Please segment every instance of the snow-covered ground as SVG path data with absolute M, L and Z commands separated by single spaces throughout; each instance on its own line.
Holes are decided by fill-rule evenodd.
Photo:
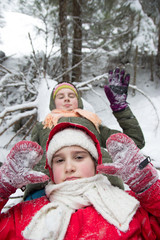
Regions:
M 129 90 L 128 98 L 128 102 L 133 112 L 137 118 L 143 131 L 145 138 L 146 143 L 144 148 L 142 150 L 145 155 L 149 155 L 153 160 L 153 164 L 158 168 L 160 168 L 160 80 L 155 78 L 155 82 L 150 82 L 150 72 L 145 70 L 138 70 L 137 75 L 137 89 L 142 91 L 141 92 L 137 91 L 135 96 L 132 96 L 132 89 Z M 9 12 L 4 15 L 5 16 L 6 26 L 2 29 L 0 29 L 1 42 L 0 46 L 0 50 L 4 51 L 7 55 L 11 55 L 16 53 L 10 61 L 10 65 L 13 62 L 14 65 L 17 60 L 13 60 L 28 52 L 28 53 L 32 51 L 27 34 L 28 31 L 34 34 L 34 29 L 32 23 L 37 23 L 37 21 L 25 16 L 21 14 L 9 13 Z M 111 128 L 121 130 L 121 129 L 115 119 L 109 106 L 109 103 L 104 94 L 103 88 L 99 87 L 94 87 L 95 92 L 91 91 L 87 91 L 83 94 L 83 98 L 86 100 L 85 104 L 88 109 L 95 111 L 107 126 Z M 46 82 L 42 81 L 39 87 L 39 98 L 38 96 L 39 104 L 39 120 L 41 120 L 45 117 L 49 110 L 48 105 L 51 91 L 56 82 L 52 80 L 48 80 L 49 85 L 51 89 L 47 89 Z M 0 136 L 0 146 L 2 162 L 4 160 L 10 149 L 3 149 L 3 147 L 7 141 L 13 134 L 12 132 L 8 131 L 4 135 Z M 37 45 L 40 50 L 40 39 L 36 36 Z M 19 191 L 18 189 L 18 194 L 23 194 Z

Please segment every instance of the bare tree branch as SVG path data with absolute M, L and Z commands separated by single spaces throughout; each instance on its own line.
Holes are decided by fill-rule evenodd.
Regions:
M 12 72 L 8 69 L 2 65 L 0 63 L 0 67 L 7 71 L 8 73 L 12 74 Z
M 79 89 L 84 86 L 89 84 L 90 83 L 94 82 L 95 81 L 99 81 L 103 78 L 108 78 L 108 73 L 106 73 L 101 75 L 100 75 L 93 78 L 87 81 L 82 82 L 77 84 L 76 87 Z
M 13 117 L 12 115 L 12 120 L 10 120 L 5 124 L 5 128 L 0 130 L 0 136 L 5 132 L 12 126 L 17 122 L 22 119 L 30 116 L 35 115 L 37 114 L 37 110 L 35 109 L 34 109 L 30 111 L 25 111 L 24 113 L 20 113 L 13 118 Z
M 28 120 L 16 133 L 10 140 L 5 146 L 4 144 L 4 148 L 7 148 L 9 145 L 17 135 L 23 131 L 29 124 L 31 124 L 34 118 L 34 114 L 33 116 L 31 116 Z M 26 134 L 25 137 L 27 136 Z M 24 137 L 23 140 L 25 139 Z M 28 134 L 28 131 L 27 132 Z
M 37 122 L 37 120 L 35 120 L 28 130 L 24 137 L 23 136 L 22 140 L 26 139 L 26 138 L 29 134 L 33 128 L 34 126 Z M 35 119 L 34 118 L 34 117 L 33 115 L 31 120 Z
M 36 101 L 20 105 L 16 105 L 12 107 L 8 107 L 0 113 L 0 119 L 4 118 L 6 115 L 12 112 L 18 111 L 19 110 L 23 110 L 37 108 L 37 99 Z

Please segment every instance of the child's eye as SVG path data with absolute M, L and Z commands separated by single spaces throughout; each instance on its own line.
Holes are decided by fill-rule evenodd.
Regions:
M 82 155 L 78 155 L 74 157 L 76 158 L 74 159 L 81 160 L 84 158 Z
M 58 99 L 63 99 L 64 97 L 63 96 L 59 96 Z
M 63 159 L 59 159 L 58 158 L 57 163 L 60 163 L 64 161 Z
M 55 97 L 57 97 L 57 99 L 63 99 L 64 97 L 64 95 L 63 94 L 59 94 Z
M 53 163 L 58 164 L 62 163 L 64 160 L 65 159 L 53 159 Z
M 75 94 L 71 94 L 73 93 L 69 94 L 70 99 L 71 98 L 75 98 Z

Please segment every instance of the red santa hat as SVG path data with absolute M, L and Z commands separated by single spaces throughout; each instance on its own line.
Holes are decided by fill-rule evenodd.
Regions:
M 72 146 L 74 145 L 79 146 L 87 150 L 95 160 L 97 165 L 98 164 L 102 164 L 102 156 L 100 148 L 100 145 L 95 135 L 85 127 L 81 125 L 70 123 L 65 122 L 57 125 L 51 130 L 46 146 L 46 166 L 49 170 L 52 181 L 54 179 L 51 166 L 53 155 L 59 150 L 64 147 L 68 146 Z

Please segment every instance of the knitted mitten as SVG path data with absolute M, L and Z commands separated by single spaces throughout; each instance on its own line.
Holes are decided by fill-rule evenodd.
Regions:
M 109 153 L 113 161 L 113 163 L 109 164 L 99 165 L 97 168 L 98 172 L 108 174 L 115 175 L 121 177 L 122 179 L 130 188 L 132 190 L 136 193 L 139 193 L 144 191 L 149 188 L 152 184 L 156 182 L 158 178 L 158 174 L 156 170 L 152 165 L 150 162 L 148 157 L 146 158 L 140 151 L 133 141 L 133 140 L 124 134 L 120 133 L 118 133 L 110 136 L 107 141 L 106 145 Z
M 11 194 L 15 192 L 17 188 L 20 188 L 25 185 L 31 183 L 42 182 L 46 181 L 50 178 L 44 174 L 40 172 L 33 171 L 32 169 L 40 160 L 42 158 L 43 152 L 42 148 L 35 142 L 27 141 L 20 141 L 13 147 L 8 155 L 6 160 L 5 162 L 0 169 L 0 198 L 8 198 Z
M 109 84 L 104 86 L 104 90 L 107 97 L 110 102 L 111 109 L 115 112 L 120 111 L 125 109 L 128 105 L 126 101 L 128 89 L 128 87 L 130 79 L 130 75 L 128 74 L 125 75 L 125 71 L 124 69 L 120 71 L 120 69 L 116 67 L 115 71 L 110 70 L 109 73 Z

